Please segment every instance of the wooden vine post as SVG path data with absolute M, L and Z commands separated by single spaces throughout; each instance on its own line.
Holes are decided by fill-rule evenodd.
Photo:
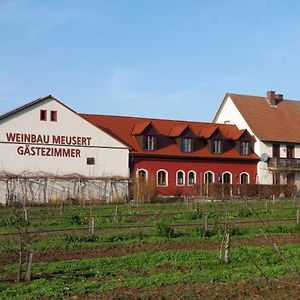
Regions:
M 89 235 L 92 236 L 96 235 L 95 234 L 95 217 L 90 217 Z
M 31 276 L 32 272 L 31 273 L 32 268 L 33 256 L 33 251 L 32 249 L 28 251 L 27 256 L 27 263 L 25 277 L 25 281 L 28 282 L 31 280 Z
M 204 235 L 206 236 L 208 232 L 208 216 L 209 215 L 205 214 L 203 227 L 204 231 Z
M 229 228 L 226 228 L 221 244 L 220 251 L 220 259 L 221 261 L 226 263 L 226 264 L 230 263 L 230 249 L 231 245 L 230 240 L 230 232 Z

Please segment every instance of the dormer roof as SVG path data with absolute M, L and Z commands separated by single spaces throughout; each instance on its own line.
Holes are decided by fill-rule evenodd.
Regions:
M 180 136 L 184 131 L 188 129 L 195 134 L 195 139 L 200 137 L 196 134 L 204 130 L 205 136 L 210 136 L 218 129 L 223 138 L 233 139 L 238 129 L 235 125 L 219 124 L 205 123 L 201 122 L 185 121 L 159 119 L 134 117 L 81 114 L 81 116 L 98 127 L 108 131 L 123 141 L 131 146 L 131 152 L 137 155 L 166 156 L 174 157 L 181 156 L 195 158 L 215 158 L 215 155 L 210 151 L 209 147 L 200 147 L 192 152 L 183 152 L 177 145 L 173 138 Z M 137 139 L 135 134 L 142 134 L 150 125 L 154 128 L 159 139 L 159 147 L 150 153 L 150 152 L 142 148 Z M 218 159 L 228 159 L 257 160 L 259 159 L 256 154 L 252 153 L 247 156 L 242 156 L 236 151 L 235 147 L 232 147 L 223 153 L 218 155 Z M 209 130 L 205 128 L 210 128 Z

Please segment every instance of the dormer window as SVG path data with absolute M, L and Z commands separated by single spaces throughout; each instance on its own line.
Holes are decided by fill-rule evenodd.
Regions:
M 192 146 L 192 142 L 194 141 L 190 138 L 183 138 L 182 141 L 182 151 L 185 152 L 191 152 L 193 151 Z
M 144 149 L 148 151 L 155 150 L 155 136 L 145 136 L 144 143 Z
M 240 151 L 241 155 L 249 155 L 250 151 L 248 150 L 250 149 L 249 146 L 249 142 L 247 141 L 241 141 L 240 147 Z
M 222 140 L 218 139 L 219 140 L 213 140 L 212 147 L 212 152 L 215 154 L 221 154 L 222 152 Z

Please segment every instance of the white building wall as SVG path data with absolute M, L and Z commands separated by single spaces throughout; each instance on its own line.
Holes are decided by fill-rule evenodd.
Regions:
M 123 144 L 103 131 L 97 128 L 71 110 L 52 98 L 48 98 L 24 109 L 1 120 L 0 121 L 0 172 L 16 174 L 27 173 L 34 173 L 38 172 L 56 175 L 65 175 L 74 173 L 86 176 L 120 176 L 125 177 L 129 176 L 128 161 L 129 151 L 127 147 Z M 42 141 L 35 141 L 26 142 L 22 141 L 22 134 L 31 134 L 36 138 L 40 136 L 46 136 L 46 143 Z M 47 121 L 40 121 L 40 110 L 47 110 Z M 57 111 L 57 122 L 50 121 L 50 111 Z M 74 137 L 74 144 L 67 145 L 63 137 Z M 70 157 L 58 155 L 61 148 L 71 153 Z M 87 157 L 95 157 L 95 165 L 87 165 Z M 8 138 L 9 135 L 15 137 L 14 141 Z
M 256 141 L 254 146 L 254 150 L 256 154 L 260 157 L 264 152 L 270 157 L 272 157 L 273 153 L 272 143 L 264 142 L 260 141 L 254 134 L 239 111 L 230 97 L 228 96 L 218 114 L 215 118 L 214 123 L 226 123 L 234 124 L 240 129 L 246 129 L 254 136 Z M 257 166 L 257 170 L 258 180 L 260 184 L 273 184 L 273 177 L 272 173 L 268 170 L 268 166 L 266 162 L 260 161 Z M 280 157 L 286 158 L 286 143 L 280 143 Z M 299 190 L 300 186 L 300 174 L 296 172 L 295 177 L 295 183 Z M 300 146 L 298 143 L 295 147 L 295 158 L 300 158 Z M 286 184 L 286 177 L 281 176 L 281 182 Z
M 272 146 L 270 150 L 270 146 L 260 141 L 255 135 L 239 111 L 230 97 L 228 96 L 224 102 L 223 106 L 216 117 L 214 121 L 216 123 L 224 123 L 235 124 L 240 130 L 247 129 L 250 134 L 254 136 L 255 140 L 254 147 L 254 151 L 260 158 L 262 153 L 267 153 L 270 157 L 272 154 Z M 257 168 L 258 182 L 261 184 L 272 184 L 272 174 L 268 170 L 267 163 L 263 162 L 258 162 Z

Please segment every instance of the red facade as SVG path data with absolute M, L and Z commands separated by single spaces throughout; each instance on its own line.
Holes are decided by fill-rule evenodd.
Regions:
M 235 125 L 169 120 L 130 117 L 82 114 L 81 116 L 96 126 L 109 133 L 130 147 L 129 164 L 131 176 L 145 183 L 152 184 L 155 193 L 163 196 L 186 195 L 196 195 L 197 184 L 208 183 L 218 183 L 241 184 L 255 183 L 258 157 L 253 150 L 254 140 L 247 130 L 239 130 Z M 143 184 L 143 188 L 148 188 Z
M 195 185 L 205 183 L 205 173 L 210 172 L 213 174 L 213 182 L 217 183 L 218 182 L 224 181 L 224 173 L 230 173 L 231 181 L 232 184 L 241 184 L 241 174 L 245 173 L 248 175 L 249 183 L 255 184 L 256 179 L 257 165 L 257 161 L 242 161 L 212 160 L 202 159 L 196 160 L 184 159 L 180 159 L 140 157 L 136 157 L 132 160 L 130 168 L 133 177 L 137 175 L 139 170 L 145 170 L 147 173 L 148 180 L 155 182 L 157 194 L 165 196 L 173 196 L 179 193 L 182 195 L 188 194 L 193 196 L 197 193 Z M 157 186 L 157 172 L 164 169 L 167 173 L 167 184 L 164 186 Z M 183 171 L 185 176 L 183 184 L 179 185 L 177 182 L 177 171 Z M 194 184 L 189 183 L 189 178 L 188 176 L 191 171 L 195 171 L 195 180 Z

